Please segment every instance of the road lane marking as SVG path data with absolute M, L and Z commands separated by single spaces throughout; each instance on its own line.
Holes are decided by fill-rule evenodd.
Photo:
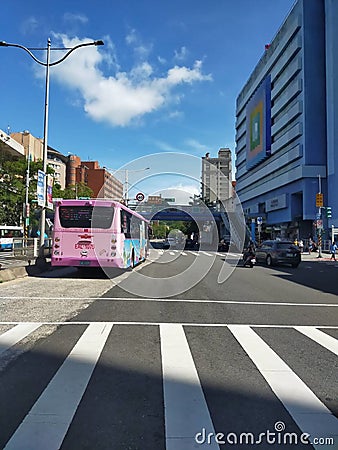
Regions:
M 104 321 L 68 321 L 66 322 L 41 322 L 41 325 L 55 326 L 56 325 L 79 325 L 100 324 L 127 325 L 136 325 L 157 326 L 171 324 L 176 325 L 180 325 L 186 327 L 192 326 L 193 327 L 226 327 L 232 325 L 236 326 L 240 326 L 244 324 L 232 323 L 205 323 L 183 322 L 163 322 L 131 321 L 114 321 L 110 322 Z M 282 324 L 259 324 L 251 323 L 244 325 L 254 328 L 282 328 L 293 329 L 298 325 Z M 333 329 L 338 329 L 338 326 L 334 325 L 324 325 L 314 324 L 309 326 L 310 328 Z M 0 323 L 0 325 L 16 325 L 22 323 L 20 322 L 5 321 Z
M 166 450 L 192 450 L 198 448 L 195 439 L 195 434 L 204 428 L 215 434 L 213 425 L 195 365 L 190 350 L 182 325 L 162 324 L 160 328 L 164 399 L 166 443 Z M 207 447 L 214 450 L 219 449 L 219 447 L 214 441 Z
M 15 450 L 19 449 L 32 450 L 55 450 L 59 449 L 66 434 L 104 346 L 111 330 L 113 324 L 103 323 L 89 325 L 60 368 L 6 445 L 4 450 Z
M 30 323 L 25 322 L 23 323 L 19 323 L 11 329 L 7 331 L 0 335 L 0 355 L 16 344 L 21 340 L 28 336 L 31 333 L 41 326 L 41 323 L 34 323 L 30 322 Z
M 205 251 L 201 251 L 199 252 L 205 255 L 211 257 L 209 256 L 213 256 L 213 255 Z
M 171 302 L 188 303 L 219 304 L 234 304 L 249 305 L 254 306 L 256 305 L 279 306 L 314 307 L 338 307 L 338 303 L 317 303 L 277 302 L 251 301 L 229 300 L 190 299 L 160 298 L 146 298 L 124 297 L 35 297 L 23 297 L 25 296 L 16 297 L 0 296 L 0 299 L 23 300 L 64 300 L 68 301 L 75 300 L 73 301 L 88 300 L 105 300 L 147 302 Z
M 305 326 L 296 326 L 295 329 L 314 341 L 316 342 L 330 351 L 334 353 L 338 356 L 338 340 L 333 337 L 328 335 L 313 327 Z
M 265 341 L 261 338 L 247 325 L 229 325 L 229 329 L 244 350 L 256 366 L 271 388 L 287 410 L 301 430 L 305 433 L 310 433 L 312 438 L 321 436 L 337 438 L 338 420 L 310 389 L 291 369 L 271 348 Z M 319 448 L 315 444 L 314 448 Z

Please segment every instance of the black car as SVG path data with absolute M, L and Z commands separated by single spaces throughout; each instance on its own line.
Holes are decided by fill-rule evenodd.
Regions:
M 262 262 L 269 266 L 277 264 L 291 264 L 293 268 L 298 266 L 301 261 L 301 254 L 300 250 L 294 243 L 290 241 L 274 240 L 265 240 L 256 250 L 256 259 L 257 263 Z

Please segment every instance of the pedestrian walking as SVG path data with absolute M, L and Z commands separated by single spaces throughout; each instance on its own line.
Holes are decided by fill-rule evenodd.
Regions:
M 330 246 L 330 250 L 331 256 L 330 260 L 332 260 L 332 258 L 335 262 L 336 260 L 337 244 L 334 242 L 332 242 Z
M 303 253 L 304 248 L 304 244 L 302 238 L 299 242 L 298 246 L 299 246 L 301 253 Z

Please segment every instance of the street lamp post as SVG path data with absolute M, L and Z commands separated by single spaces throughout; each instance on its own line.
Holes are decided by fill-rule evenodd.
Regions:
M 32 59 L 40 65 L 46 67 L 45 90 L 44 122 L 43 141 L 43 171 L 46 176 L 47 165 L 48 131 L 49 93 L 49 79 L 50 67 L 58 64 L 64 61 L 72 52 L 81 47 L 90 46 L 94 46 L 105 45 L 102 40 L 79 44 L 71 48 L 51 48 L 51 41 L 48 37 L 46 48 L 31 48 L 31 49 L 21 45 L 12 43 L 8 43 L 4 41 L 0 41 L 0 47 L 16 47 L 22 49 L 29 54 Z M 45 204 L 41 210 L 40 224 L 39 227 L 40 237 L 39 254 L 38 256 L 40 260 L 44 260 L 44 240 L 45 230 L 46 210 Z M 68 50 L 66 54 L 58 60 L 50 62 L 50 54 L 51 50 Z M 46 62 L 40 61 L 30 50 L 46 50 L 47 52 Z M 46 191 L 46 181 L 44 188 Z
M 29 219 L 30 211 L 29 196 L 30 176 L 30 157 L 31 159 L 30 150 L 30 146 L 28 146 L 27 165 L 26 173 L 25 194 L 24 216 L 25 222 L 25 239 L 29 238 L 28 237 Z

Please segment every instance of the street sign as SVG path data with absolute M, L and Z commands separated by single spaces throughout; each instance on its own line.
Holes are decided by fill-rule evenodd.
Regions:
M 42 207 L 45 207 L 46 199 L 46 189 L 45 178 L 46 176 L 44 172 L 40 170 L 38 170 L 37 190 L 37 197 L 38 205 Z
M 144 200 L 145 197 L 143 193 L 139 192 L 141 193 L 137 193 L 135 199 L 136 197 L 136 200 L 140 202 Z
M 262 217 L 257 217 L 257 223 L 258 225 L 262 225 Z
M 316 207 L 323 207 L 323 194 L 321 193 L 317 193 L 316 196 Z
M 53 179 L 52 175 L 47 175 L 47 208 L 49 209 L 53 209 L 53 201 L 52 194 L 53 185 L 54 177 Z
M 323 220 L 319 219 L 316 221 L 316 222 L 317 229 L 322 229 L 323 227 Z

